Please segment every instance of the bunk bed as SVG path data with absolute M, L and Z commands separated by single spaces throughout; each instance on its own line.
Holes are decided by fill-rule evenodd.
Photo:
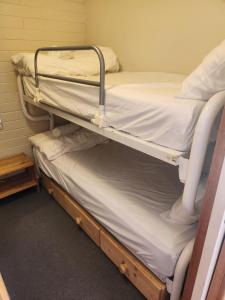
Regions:
M 221 91 L 212 96 L 207 102 L 195 99 L 181 100 L 176 98 L 180 83 L 184 78 L 178 75 L 154 74 L 149 75 L 165 81 L 166 76 L 167 85 L 147 85 L 140 80 L 142 84 L 141 91 L 132 79 L 120 79 L 121 74 L 106 75 L 104 58 L 99 48 L 95 46 L 79 46 L 77 47 L 53 47 L 41 48 L 36 51 L 34 58 L 34 78 L 22 74 L 18 74 L 18 87 L 22 108 L 27 118 L 33 121 L 49 120 L 51 129 L 54 127 L 53 115 L 59 116 L 70 122 L 115 141 L 86 152 L 73 155 L 68 154 L 53 162 L 47 161 L 35 146 L 34 153 L 41 170 L 49 177 L 44 176 L 44 181 L 49 191 L 64 207 L 73 216 L 75 202 L 71 203 L 71 197 L 76 199 L 78 203 L 90 213 L 96 228 L 100 228 L 100 236 L 104 236 L 105 228 L 111 233 L 152 272 L 159 278 L 148 281 L 148 285 L 158 288 L 149 294 L 142 291 L 147 298 L 156 299 L 166 299 L 165 287 L 170 294 L 172 300 L 179 299 L 185 273 L 191 254 L 196 224 L 196 200 L 207 148 L 215 122 L 225 102 L 225 92 Z M 124 185 L 118 190 L 122 193 L 116 193 L 118 186 L 111 184 L 105 178 L 110 179 L 106 175 L 104 167 L 107 163 L 107 157 L 113 157 L 113 153 L 124 153 L 124 169 L 129 168 L 126 164 L 126 153 L 133 158 L 134 163 L 140 159 L 148 165 L 148 169 L 152 169 L 153 173 L 159 171 L 167 189 L 176 185 L 177 189 L 167 198 L 168 202 L 160 198 L 162 191 L 158 189 L 158 202 L 164 206 L 162 210 L 156 200 L 148 208 L 139 206 L 140 212 L 139 219 L 144 213 L 147 227 L 136 228 L 137 215 L 130 212 L 126 214 L 127 226 L 122 225 L 123 216 L 116 214 L 104 219 L 107 210 L 116 212 L 115 206 L 119 203 L 105 199 L 109 206 L 104 212 L 104 202 L 103 195 L 99 192 L 104 186 L 103 182 L 111 188 L 121 202 L 121 212 L 126 212 L 126 206 L 138 211 L 131 199 L 127 200 L 123 197 Z M 39 72 L 38 67 L 38 57 L 40 52 L 69 51 L 84 51 L 91 50 L 97 54 L 100 66 L 99 81 L 93 76 L 89 78 L 80 77 L 76 78 Z M 30 114 L 25 103 L 32 104 L 48 112 L 47 116 L 35 117 Z M 148 246 L 157 239 L 153 234 L 157 226 L 161 227 L 162 239 L 158 241 L 159 249 L 154 245 Z M 158 130 L 162 132 L 163 119 L 167 121 L 168 135 L 161 135 L 154 139 L 154 132 Z M 137 284 L 123 265 L 123 257 L 120 267 L 127 277 L 141 290 L 142 282 Z M 84 163 L 89 161 L 88 156 L 97 161 L 102 160 L 103 170 L 97 168 L 99 175 L 91 160 L 89 165 Z M 82 186 L 88 176 L 83 169 L 91 171 L 96 175 L 95 179 L 90 179 L 89 185 Z M 155 179 L 147 173 L 145 179 L 139 173 L 135 178 L 142 178 L 144 183 L 143 190 L 147 185 L 147 176 L 153 184 Z M 142 106 L 146 101 L 146 95 L 149 91 L 158 101 L 148 102 L 148 106 Z M 172 240 L 180 245 L 177 249 L 172 243 L 170 248 L 174 255 L 168 251 L 162 251 Z M 76 160 L 80 161 L 74 165 L 82 176 L 77 179 L 71 167 Z M 174 210 L 171 214 L 167 214 L 167 220 L 162 218 L 162 213 L 170 210 L 172 205 Z M 178 166 L 181 184 L 177 178 L 169 175 L 176 171 Z M 129 103 L 134 106 L 131 115 L 122 114 L 129 108 Z M 139 104 L 140 110 L 134 111 L 138 95 L 142 98 Z M 116 142 L 142 152 L 140 157 L 135 151 L 114 143 Z M 125 237 L 130 235 L 138 237 L 138 242 L 131 238 L 131 245 Z M 149 258 L 147 253 L 150 248 L 155 255 L 153 261 Z M 157 111 L 160 117 L 155 124 L 153 116 Z M 93 191 L 88 193 L 92 182 L 96 184 Z M 76 222 L 80 225 L 81 219 L 75 215 Z M 127 88 L 133 97 L 127 98 Z M 182 237 L 182 244 L 177 240 L 178 236 Z M 127 120 L 131 121 L 129 126 L 124 125 Z M 67 166 L 70 171 L 66 171 L 61 166 Z M 119 159 L 115 158 L 114 165 L 118 164 Z M 129 234 L 125 229 L 122 235 L 123 228 L 129 228 Z M 107 100 L 111 106 L 111 111 L 107 104 Z M 93 194 L 100 195 L 93 199 Z M 161 186 L 160 179 L 156 185 Z M 139 249 L 133 246 L 138 243 Z M 139 123 L 135 123 L 140 115 Z M 159 285 L 163 281 L 167 285 Z M 151 113 L 145 115 L 146 110 Z M 118 166 L 116 174 L 120 172 Z M 68 89 L 64 88 L 66 82 Z M 118 82 L 123 84 L 117 86 Z M 130 190 L 126 193 L 132 194 Z M 170 235 L 172 239 L 167 240 Z

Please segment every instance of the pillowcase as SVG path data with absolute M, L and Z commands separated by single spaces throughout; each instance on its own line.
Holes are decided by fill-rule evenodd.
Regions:
M 29 138 L 32 144 L 39 148 L 40 152 L 42 152 L 46 156 L 48 160 L 54 160 L 64 154 L 76 151 L 86 150 L 100 144 L 108 142 L 109 140 L 103 136 L 94 133 L 84 128 L 82 128 L 68 135 L 62 135 L 57 138 L 53 137 L 52 133 L 49 131 L 45 133 L 38 134 L 34 136 Z
M 80 127 L 80 126 L 76 124 L 70 123 L 65 125 L 64 125 L 54 128 L 52 131 L 53 136 L 57 138 L 58 137 L 67 135 L 72 133 L 81 128 Z
M 88 67 L 88 69 L 95 70 L 94 75 L 99 73 L 99 60 L 97 54 L 92 50 L 87 50 L 85 51 L 73 51 L 73 60 L 74 58 L 77 63 L 80 63 L 83 68 Z M 114 72 L 118 72 L 120 68 L 118 59 L 115 53 L 111 48 L 105 47 L 99 47 L 103 55 L 105 63 L 105 71 L 113 73 Z
M 51 131 L 47 131 L 45 132 L 36 134 L 33 136 L 29 137 L 29 141 L 35 146 L 40 149 L 41 145 L 45 142 L 50 139 L 52 139 L 52 133 Z
M 186 98 L 192 99 L 203 100 L 207 101 L 209 99 L 215 94 L 220 91 L 225 90 L 225 39 L 222 43 L 206 56 L 203 61 L 184 81 L 182 85 L 182 92 L 181 97 Z
M 87 64 L 90 69 L 95 70 L 94 75 L 99 73 L 99 60 L 96 53 L 92 50 L 70 50 L 68 51 L 49 51 L 47 56 L 51 56 L 66 60 L 75 59 L 77 63 L 83 64 L 83 65 Z M 111 48 L 105 47 L 99 47 L 103 55 L 105 62 L 105 71 L 108 72 L 118 72 L 120 68 L 118 59 L 115 53 Z
M 90 76 L 99 75 L 100 68 L 99 67 L 99 60 L 95 52 L 90 50 L 84 51 L 70 51 L 67 54 L 66 51 L 61 51 L 65 54 L 58 52 L 51 52 L 51 55 L 45 55 L 41 53 L 38 58 L 38 68 L 39 72 L 51 75 L 70 76 L 70 77 L 85 76 L 83 77 Z M 11 57 L 12 62 L 16 68 L 19 73 L 28 76 L 32 75 L 34 77 L 35 70 L 34 69 L 34 53 L 20 53 Z M 105 62 L 105 72 L 115 72 L 119 71 L 119 63 L 116 55 L 113 50 L 109 48 L 101 47 Z
M 45 154 L 48 159 L 49 160 L 53 160 L 63 155 L 63 154 L 70 153 L 75 151 L 79 151 L 88 149 L 100 144 L 104 143 L 108 141 L 108 139 L 103 136 L 94 133 L 84 128 L 82 128 L 69 135 L 61 136 L 59 138 L 51 139 L 46 140 L 48 141 L 43 142 L 40 148 L 40 151 Z

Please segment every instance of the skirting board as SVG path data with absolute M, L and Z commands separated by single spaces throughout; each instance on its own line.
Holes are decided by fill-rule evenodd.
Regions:
M 144 295 L 146 299 L 153 300 L 165 300 L 169 298 L 166 288 L 166 285 L 162 282 L 148 269 L 128 250 L 117 240 L 101 225 L 83 208 L 67 193 L 56 183 L 45 175 L 42 173 L 42 183 L 49 193 L 65 210 L 75 221 L 77 225 L 81 227 L 96 244 L 111 260 L 118 268 L 121 273 L 128 278 L 135 287 Z
M 10 300 L 10 297 L 9 296 L 6 288 L 2 277 L 0 273 L 0 300 Z

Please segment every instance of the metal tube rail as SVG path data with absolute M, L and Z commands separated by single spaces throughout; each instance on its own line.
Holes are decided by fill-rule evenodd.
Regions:
M 21 105 L 22 111 L 27 119 L 33 122 L 48 121 L 50 122 L 50 129 L 53 129 L 54 127 L 54 119 L 52 114 L 50 113 L 46 115 L 38 116 L 34 116 L 30 114 L 26 106 L 24 99 L 24 94 L 22 80 L 20 75 L 17 76 L 17 81 L 19 94 L 19 98 Z
M 37 49 L 35 53 L 34 61 L 35 77 L 35 82 L 37 90 L 39 87 L 39 76 L 54 79 L 81 84 L 95 86 L 99 87 L 99 106 L 104 108 L 105 104 L 105 63 L 103 55 L 101 51 L 97 46 L 92 45 L 88 45 L 86 46 L 73 46 L 51 47 L 46 47 Z M 97 55 L 99 60 L 100 66 L 100 81 L 98 82 L 83 79 L 79 79 L 61 76 L 44 74 L 38 72 L 38 56 L 39 52 L 47 52 L 52 51 L 50 52 L 59 51 L 77 51 L 80 50 L 93 50 Z
M 187 213 L 190 215 L 194 214 L 195 210 L 195 201 L 202 170 L 205 157 L 210 136 L 211 131 L 216 118 L 218 114 L 225 105 L 225 91 L 221 91 L 214 95 L 205 105 L 197 123 L 193 140 L 190 156 L 187 176 L 182 199 L 182 204 Z
M 189 262 L 190 262 L 193 250 L 194 244 L 194 239 L 192 239 L 186 246 L 183 250 L 180 256 L 176 265 L 173 282 L 172 287 L 171 295 L 170 300 L 177 300 L 181 299 L 181 295 L 182 289 L 184 282 L 185 276 L 188 266 Z

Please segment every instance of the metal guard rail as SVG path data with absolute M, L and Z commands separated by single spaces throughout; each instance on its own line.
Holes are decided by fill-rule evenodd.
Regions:
M 76 83 L 93 86 L 99 87 L 99 106 L 105 106 L 105 63 L 103 55 L 101 51 L 97 46 L 92 45 L 88 45 L 86 46 L 73 46 L 51 47 L 45 47 L 37 49 L 35 53 L 34 63 L 35 75 L 35 80 L 36 88 L 39 89 L 39 77 L 42 77 L 54 79 L 70 82 Z M 38 56 L 39 52 L 47 52 L 52 51 L 50 52 L 59 51 L 77 51 L 80 50 L 93 50 L 97 55 L 99 60 L 100 66 L 100 81 L 93 81 L 73 78 L 55 75 L 51 75 L 39 73 L 38 70 Z

